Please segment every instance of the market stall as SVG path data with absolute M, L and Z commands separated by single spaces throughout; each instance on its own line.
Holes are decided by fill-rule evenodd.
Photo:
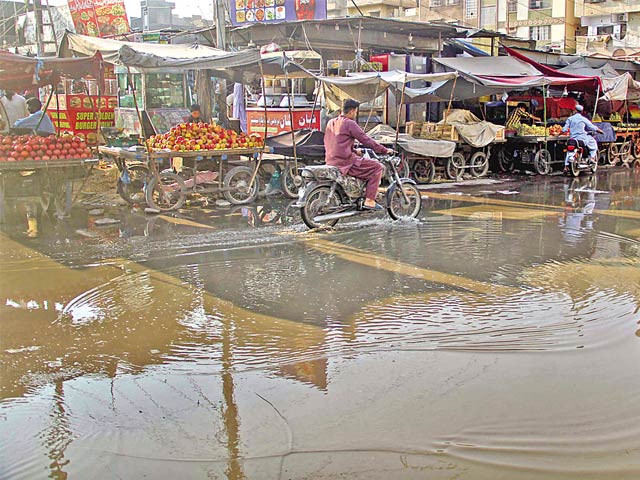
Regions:
M 187 80 L 187 72 L 209 70 L 218 77 L 241 82 L 256 75 L 256 71 L 244 68 L 259 65 L 260 53 L 254 49 L 237 52 L 228 52 L 201 45 L 180 45 L 125 42 L 109 39 L 92 37 L 66 32 L 61 43 L 60 55 L 67 58 L 74 55 L 89 56 L 99 53 L 107 64 L 114 65 L 118 86 L 118 106 L 115 112 L 115 124 L 126 132 L 148 135 L 164 133 L 174 126 L 187 120 L 192 97 Z
M 57 215 L 65 215 L 69 213 L 73 198 L 73 181 L 87 177 L 97 160 L 82 138 L 67 134 L 56 136 L 43 137 L 34 132 L 30 134 L 15 134 L 10 131 L 7 135 L 0 136 L 0 210 L 3 209 L 6 201 L 20 198 L 35 204 L 37 208 L 47 209 L 55 207 Z M 19 91 L 57 85 L 62 81 L 91 77 L 100 81 L 102 60 L 99 55 L 83 59 L 65 59 L 25 57 L 5 52 L 0 52 L 0 88 Z M 50 92 L 47 103 L 51 101 L 52 96 Z

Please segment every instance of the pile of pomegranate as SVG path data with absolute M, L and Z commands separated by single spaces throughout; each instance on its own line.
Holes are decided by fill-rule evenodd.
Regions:
M 73 159 L 83 159 L 92 157 L 91 151 L 83 140 L 77 137 L 70 135 L 44 137 L 33 135 L 0 135 L 0 162 L 33 161 L 47 161 Z
M 152 136 L 147 140 L 149 148 L 156 151 L 160 150 L 185 151 L 240 149 L 264 147 L 264 142 L 259 136 L 253 135 L 249 136 L 244 133 L 238 133 L 232 130 L 225 129 L 219 125 L 202 123 L 183 123 L 172 128 L 166 133 Z

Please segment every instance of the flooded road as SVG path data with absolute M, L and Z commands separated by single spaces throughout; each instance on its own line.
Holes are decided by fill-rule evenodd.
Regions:
M 425 189 L 422 217 L 416 222 L 392 222 L 383 216 L 363 217 L 329 232 L 308 233 L 287 201 L 276 200 L 251 208 L 187 210 L 174 217 L 120 209 L 105 212 L 119 222 L 100 226 L 85 209 L 76 209 L 70 219 L 58 220 L 19 202 L 7 207 L 0 242 L 0 478 L 335 479 L 640 479 L 640 169 L 600 171 L 596 178 L 531 177 Z

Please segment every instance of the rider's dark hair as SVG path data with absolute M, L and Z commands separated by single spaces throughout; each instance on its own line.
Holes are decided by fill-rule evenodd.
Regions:
M 10 90 L 6 90 L 5 92 L 5 96 L 6 96 L 8 100 L 12 100 L 12 99 L 15 94 L 16 93 Z
M 346 114 L 353 110 L 358 108 L 360 104 L 360 103 L 353 99 L 348 99 L 343 102 L 342 109 L 342 114 Z

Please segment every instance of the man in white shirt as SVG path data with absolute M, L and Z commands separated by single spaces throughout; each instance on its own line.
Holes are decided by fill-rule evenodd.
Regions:
M 24 97 L 8 89 L 0 100 L 7 114 L 9 126 L 13 126 L 17 121 L 28 116 L 29 114 L 27 107 L 27 103 Z
M 27 101 L 27 105 L 30 115 L 18 121 L 14 124 L 14 128 L 28 129 L 37 130 L 35 131 L 51 134 L 55 134 L 56 130 L 54 125 L 47 113 L 42 111 L 42 103 L 36 98 L 31 98 Z

